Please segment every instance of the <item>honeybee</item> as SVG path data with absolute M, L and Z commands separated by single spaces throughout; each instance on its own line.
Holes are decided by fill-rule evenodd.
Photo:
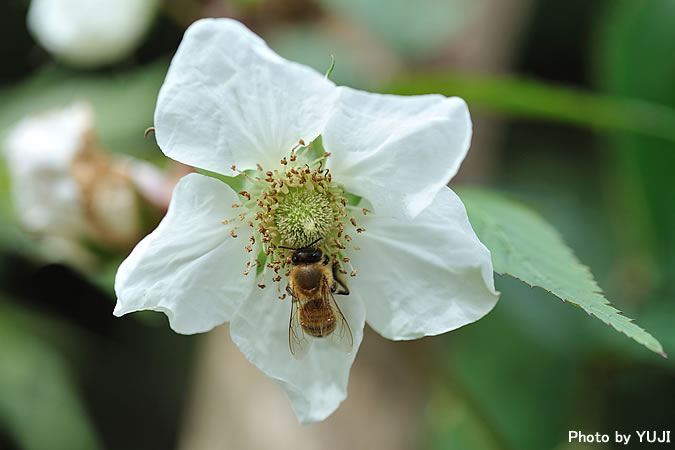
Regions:
M 350 291 L 336 264 L 329 268 L 329 259 L 319 248 L 313 247 L 316 241 L 308 246 L 301 248 L 282 247 L 288 249 L 295 250 L 291 257 L 293 267 L 289 276 L 289 283 L 286 290 L 292 299 L 289 326 L 289 347 L 292 355 L 297 359 L 303 359 L 311 344 L 311 340 L 308 336 L 327 339 L 339 349 L 348 352 L 353 348 L 353 337 L 349 326 L 344 316 L 336 302 L 333 294 L 348 295 Z

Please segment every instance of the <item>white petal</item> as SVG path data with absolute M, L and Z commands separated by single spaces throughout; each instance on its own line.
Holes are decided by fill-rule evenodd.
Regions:
M 279 294 L 273 285 L 261 291 L 257 288 L 243 304 L 231 321 L 230 328 L 232 339 L 249 360 L 267 375 L 275 380 L 286 392 L 301 423 L 323 420 L 335 410 L 346 396 L 349 372 L 362 338 L 365 318 L 365 311 L 362 300 L 356 295 L 336 296 L 338 304 L 346 318 L 352 332 L 354 343 L 352 350 L 348 353 L 334 348 L 327 340 L 315 339 L 306 356 L 298 361 L 291 355 L 288 342 L 288 332 L 291 302 L 288 296 L 283 302 L 278 299 Z
M 232 218 L 237 212 L 230 206 L 238 200 L 237 195 L 221 181 L 197 174 L 189 174 L 180 180 L 176 187 L 166 216 L 155 231 L 140 242 L 119 268 L 115 282 L 115 289 L 118 299 L 114 314 L 118 316 L 140 310 L 152 310 L 164 312 L 168 317 L 172 330 L 186 334 L 204 332 L 229 319 L 243 299 L 251 293 L 255 278 L 242 275 L 247 259 L 245 236 L 235 239 L 230 236 L 231 225 L 223 225 L 221 220 Z
M 458 97 L 447 98 L 440 95 L 408 96 L 408 97 L 368 93 L 344 87 L 338 87 L 340 94 L 335 112 L 327 124 L 323 136 L 323 142 L 327 151 L 333 153 L 328 162 L 336 182 L 344 184 L 349 192 L 365 197 L 373 204 L 376 214 L 413 217 L 420 213 L 456 173 L 469 148 L 471 136 L 471 122 L 466 103 Z
M 411 339 L 443 333 L 480 319 L 492 309 L 499 297 L 494 288 L 492 264 L 489 251 L 478 239 L 471 227 L 461 200 L 448 188 L 444 188 L 434 199 L 432 204 L 413 220 L 368 216 L 359 218 L 358 223 L 367 229 L 354 237 L 353 244 L 361 249 L 351 251 L 349 255 L 358 275 L 351 279 L 352 290 L 362 297 L 366 305 L 368 324 L 383 336 L 393 340 Z
M 312 69 L 286 60 L 269 49 L 265 42 L 239 22 L 228 19 L 205 19 L 196 22 L 189 27 L 172 62 L 166 79 L 160 91 L 155 117 L 156 139 L 166 155 L 183 163 L 223 174 L 230 174 L 233 164 L 242 169 L 254 168 L 257 162 L 267 169 L 278 166 L 280 160 L 302 139 L 308 143 L 319 135 L 327 119 L 327 115 L 337 95 L 334 84 Z
M 57 57 L 73 65 L 92 67 L 116 62 L 134 50 L 149 29 L 157 9 L 157 0 L 31 0 L 27 18 L 29 29 L 44 48 Z

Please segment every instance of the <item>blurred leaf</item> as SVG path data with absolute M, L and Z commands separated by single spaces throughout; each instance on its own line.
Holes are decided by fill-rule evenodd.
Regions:
M 675 109 L 675 3 L 671 0 L 629 1 L 624 0 L 606 3 L 608 10 L 600 24 L 595 52 L 590 60 L 594 62 L 599 85 L 614 95 L 628 96 L 662 104 Z M 671 296 L 675 289 L 675 283 L 671 275 L 675 269 L 675 207 L 675 186 L 672 173 L 675 165 L 675 145 L 672 140 L 656 139 L 629 133 L 615 134 L 610 141 L 611 148 L 615 150 L 615 160 L 616 190 L 621 201 L 614 205 L 622 216 L 619 220 L 624 226 L 619 231 L 632 251 L 647 250 L 656 257 L 663 269 L 664 281 L 670 284 Z
M 133 71 L 111 74 L 88 74 L 69 70 L 60 66 L 50 66 L 27 81 L 10 87 L 0 92 L 0 136 L 26 115 L 39 113 L 46 110 L 64 107 L 76 101 L 87 101 L 92 103 L 96 117 L 96 133 L 104 147 L 114 151 L 123 151 L 129 153 L 156 152 L 156 147 L 143 139 L 145 129 L 152 125 L 155 105 L 158 92 L 167 70 L 168 62 L 163 59 L 152 64 Z
M 553 449 L 566 438 L 567 430 L 588 424 L 573 409 L 579 400 L 575 394 L 582 374 L 584 352 L 573 342 L 566 348 L 560 348 L 551 341 L 551 336 L 546 333 L 533 337 L 526 322 L 515 317 L 525 309 L 540 317 L 541 322 L 553 328 L 561 326 L 560 319 L 567 323 L 561 327 L 576 331 L 571 318 L 575 313 L 558 302 L 530 302 L 547 295 L 542 291 L 531 289 L 514 279 L 506 277 L 496 279 L 497 287 L 502 293 L 502 298 L 493 311 L 481 320 L 439 338 L 439 348 L 445 355 L 444 361 L 451 392 L 458 392 L 463 403 L 471 407 L 471 414 L 479 420 L 490 434 L 493 442 L 507 449 Z M 467 450 L 482 450 L 481 446 L 456 446 L 437 447 Z M 582 403 L 587 410 L 590 406 L 583 398 Z
M 611 306 L 601 293 L 588 268 L 580 264 L 569 248 L 565 245 L 557 231 L 531 210 L 496 193 L 477 189 L 463 189 L 459 193 L 465 205 L 473 227 L 480 239 L 491 251 L 494 269 L 497 273 L 510 275 L 531 285 L 541 287 L 563 300 L 576 305 L 651 350 L 666 356 L 660 343 L 650 334 L 636 325 L 633 321 Z
M 382 52 L 374 52 L 373 48 L 356 39 L 350 34 L 350 30 L 343 27 L 333 27 L 319 24 L 278 27 L 269 32 L 265 33 L 265 37 L 270 46 L 282 56 L 292 61 L 296 61 L 309 66 L 321 73 L 326 73 L 331 64 L 331 59 L 330 55 L 334 55 L 336 63 L 335 69 L 329 78 L 337 84 L 366 89 L 373 88 L 382 77 L 387 75 L 388 62 Z
M 426 50 L 432 50 L 457 32 L 463 24 L 467 23 L 476 8 L 476 3 L 465 0 L 420 0 L 416 1 L 402 0 L 319 0 L 320 4 L 331 11 L 349 18 L 383 38 L 398 51 L 411 56 L 415 56 Z
M 427 418 L 426 443 L 425 448 L 429 450 L 454 448 L 466 450 L 495 450 L 505 448 L 503 444 L 496 439 L 492 430 L 477 411 L 473 408 L 473 404 L 463 397 L 460 388 L 453 389 L 447 378 L 443 382 L 436 380 L 429 395 L 430 400 L 426 413 Z
M 6 308 L 0 308 L 0 422 L 3 428 L 12 434 L 15 440 L 26 450 L 92 450 L 101 448 L 99 441 L 86 413 L 65 365 L 59 355 L 41 341 L 18 327 Z
M 625 99 L 531 80 L 475 74 L 439 73 L 440 74 L 409 75 L 398 78 L 384 90 L 385 92 L 403 95 L 438 93 L 448 96 L 459 96 L 465 99 L 470 107 L 499 113 L 515 117 L 552 120 L 602 130 L 612 130 L 629 131 L 647 136 L 658 137 L 675 143 L 675 108 L 636 99 Z

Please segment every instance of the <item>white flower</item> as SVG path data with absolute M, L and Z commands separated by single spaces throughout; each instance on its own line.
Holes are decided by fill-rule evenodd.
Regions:
M 161 203 L 157 193 L 149 191 L 148 185 L 151 180 L 154 188 L 168 183 L 160 172 L 149 164 L 127 157 L 109 155 L 99 148 L 94 138 L 94 118 L 92 108 L 87 103 L 77 103 L 68 107 L 24 118 L 10 132 L 5 143 L 5 152 L 11 177 L 13 202 L 20 223 L 28 231 L 41 239 L 46 246 L 59 253 L 51 256 L 77 263 L 67 256 L 81 257 L 84 249 L 77 250 L 78 244 L 88 241 L 109 248 L 130 249 L 144 233 L 139 209 L 141 197 L 149 202 Z
M 196 21 L 186 32 L 160 92 L 155 116 L 156 138 L 164 154 L 184 163 L 245 181 L 247 187 L 238 194 L 221 180 L 194 173 L 183 178 L 175 189 L 167 216 L 153 233 L 144 239 L 118 269 L 115 287 L 118 298 L 115 315 L 146 309 L 165 312 L 174 331 L 187 334 L 203 332 L 229 320 L 231 337 L 248 359 L 285 389 L 301 422 L 321 420 L 331 414 L 346 396 L 348 373 L 363 335 L 364 321 L 383 336 L 398 341 L 443 333 L 479 319 L 497 303 L 490 254 L 473 233 L 461 201 L 445 184 L 456 172 L 470 145 L 471 123 L 464 101 L 437 95 L 402 97 L 366 93 L 335 85 L 314 70 L 286 60 L 273 53 L 261 39 L 239 23 L 225 18 Z M 303 360 L 294 359 L 288 347 L 290 298 L 281 301 L 291 268 L 291 251 L 278 246 L 301 247 L 318 238 L 316 246 L 344 271 L 359 274 L 348 279 L 351 294 L 334 296 L 354 335 L 350 352 L 343 351 L 329 338 L 315 338 Z M 363 197 L 357 207 L 347 202 L 346 192 Z M 319 144 L 319 135 L 327 154 L 315 153 L 316 161 L 307 163 Z M 261 256 L 266 260 L 256 277 L 256 259 Z
M 113 63 L 123 58 L 136 48 L 148 30 L 155 16 L 157 5 L 156 0 L 32 0 L 27 16 L 28 28 L 43 47 L 57 57 L 73 65 L 85 67 L 93 67 Z

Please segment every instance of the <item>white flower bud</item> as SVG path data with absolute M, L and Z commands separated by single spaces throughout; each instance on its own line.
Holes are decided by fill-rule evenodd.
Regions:
M 123 58 L 136 48 L 148 30 L 155 16 L 157 5 L 156 0 L 32 0 L 27 19 L 29 29 L 42 46 L 56 57 L 72 65 L 84 67 L 93 67 L 113 63 Z
M 141 218 L 141 208 L 148 207 L 158 215 L 166 204 L 161 205 L 161 195 L 157 194 L 150 199 L 146 199 L 146 193 L 153 190 L 148 185 L 155 183 L 154 190 L 160 193 L 168 190 L 168 180 L 153 166 L 129 157 L 107 154 L 98 147 L 93 137 L 94 119 L 91 107 L 83 102 L 69 107 L 25 118 L 11 131 L 6 142 L 5 153 L 12 182 L 12 195 L 18 220 L 25 229 L 42 241 L 47 252 L 62 246 L 45 245 L 49 242 L 71 241 L 73 246 L 88 242 L 110 249 L 126 250 L 135 244 L 145 231 Z M 73 251 L 51 256 L 68 261 Z M 140 177 L 143 184 L 137 182 Z

